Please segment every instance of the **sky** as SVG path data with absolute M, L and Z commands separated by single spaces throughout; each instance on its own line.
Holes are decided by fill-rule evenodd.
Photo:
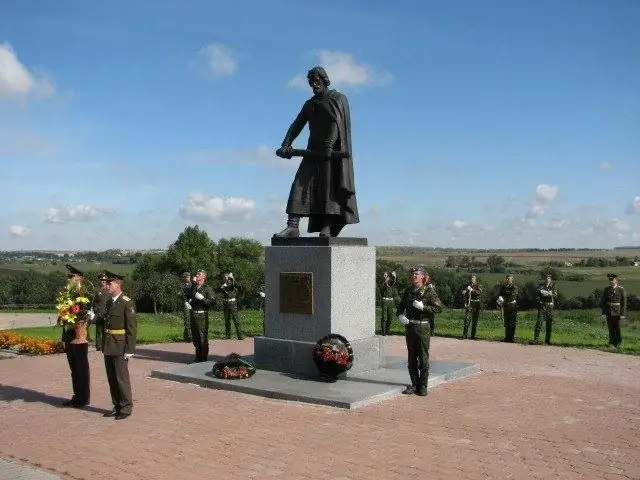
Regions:
M 347 95 L 351 111 L 355 181 L 360 223 L 346 226 L 340 236 L 367 237 L 370 244 L 464 248 L 604 248 L 640 244 L 640 1 L 632 0 L 546 0 L 441 2 L 368 0 L 309 2 L 289 0 L 214 2 L 204 0 L 87 2 L 80 0 L 4 0 L 0 14 L 0 250 L 83 250 L 167 248 L 188 225 L 198 225 L 214 238 L 249 237 L 268 245 L 271 235 L 285 227 L 287 196 L 300 159 L 280 159 L 274 155 L 290 124 L 312 92 L 303 80 L 311 66 L 322 65 L 329 75 L 332 87 Z M 306 148 L 307 129 L 294 141 L 294 147 Z

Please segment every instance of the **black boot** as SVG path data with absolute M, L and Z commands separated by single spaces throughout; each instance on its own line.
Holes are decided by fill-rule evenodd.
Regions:
M 276 237 L 286 238 L 291 237 L 299 237 L 299 223 L 300 217 L 292 215 L 289 215 L 287 222 L 287 227 L 281 231 L 273 235 Z
M 411 385 L 406 387 L 404 391 L 401 393 L 406 394 L 413 394 L 416 392 L 417 378 L 417 374 L 410 371 L 410 375 Z
M 429 374 L 427 370 L 420 375 L 418 383 L 418 386 L 415 393 L 420 396 L 425 396 L 428 394 L 427 393 L 428 378 Z
M 201 361 L 202 355 L 202 350 L 201 346 L 195 346 L 195 358 L 193 362 L 191 363 L 198 363 Z

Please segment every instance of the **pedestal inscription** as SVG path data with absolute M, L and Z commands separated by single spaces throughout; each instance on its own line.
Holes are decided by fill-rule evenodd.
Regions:
M 280 283 L 279 287 L 280 297 L 280 313 L 311 315 L 314 315 L 313 286 L 313 273 L 309 272 L 280 272 Z

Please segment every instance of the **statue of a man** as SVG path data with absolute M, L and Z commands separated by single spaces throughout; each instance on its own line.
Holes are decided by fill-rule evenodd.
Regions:
M 314 67 L 307 74 L 309 84 L 313 91 L 313 97 L 305 102 L 300 112 L 289 128 L 280 148 L 275 152 L 279 157 L 292 158 L 291 145 L 308 122 L 309 134 L 307 151 L 302 159 L 292 184 L 286 209 L 288 216 L 287 227 L 273 236 L 280 237 L 299 237 L 299 221 L 301 217 L 309 217 L 308 232 L 320 232 L 321 237 L 337 237 L 345 225 L 360 223 L 356 198 L 352 155 L 350 109 L 346 96 L 338 91 L 328 88 L 330 81 L 323 67 Z

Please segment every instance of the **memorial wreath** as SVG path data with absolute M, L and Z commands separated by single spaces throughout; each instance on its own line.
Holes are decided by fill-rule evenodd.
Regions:
M 351 345 L 347 339 L 341 335 L 332 333 L 320 339 L 313 348 L 312 355 L 314 362 L 319 369 L 322 380 L 335 381 L 338 375 L 349 370 L 352 366 L 354 357 Z
M 244 359 L 237 353 L 232 353 L 223 360 L 214 363 L 212 370 L 213 375 L 217 378 L 226 379 L 244 379 L 249 378 L 255 374 L 256 368 L 254 364 Z

